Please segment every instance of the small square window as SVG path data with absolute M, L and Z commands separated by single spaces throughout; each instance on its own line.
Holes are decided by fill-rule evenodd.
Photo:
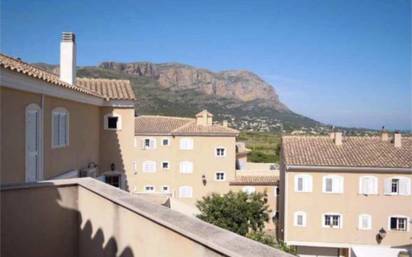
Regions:
M 216 148 L 216 156 L 221 157 L 225 156 L 225 149 L 223 148 Z
M 162 168 L 165 169 L 169 169 L 169 162 L 162 162 Z
M 150 148 L 151 144 L 150 146 L 150 139 L 145 139 L 144 142 L 144 146 L 148 148 Z
M 162 186 L 162 189 L 161 189 L 163 193 L 167 193 L 170 192 L 170 187 L 167 185 Z
M 225 173 L 223 172 L 216 172 L 216 180 L 219 181 L 224 181 L 225 179 Z
M 162 139 L 162 145 L 164 146 L 168 146 L 169 144 L 169 139 L 165 138 L 166 139 Z
M 398 193 L 399 191 L 399 179 L 392 179 L 391 184 L 391 193 Z
M 118 117 L 108 117 L 108 128 L 111 129 L 117 129 Z
M 154 192 L 155 191 L 155 187 L 152 185 L 148 185 L 144 187 L 144 191 L 147 192 Z

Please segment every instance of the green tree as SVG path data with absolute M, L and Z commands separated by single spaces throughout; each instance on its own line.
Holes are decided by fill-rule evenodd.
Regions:
M 197 202 L 197 206 L 201 213 L 198 216 L 200 219 L 236 233 L 244 236 L 249 232 L 262 231 L 266 222 L 268 221 L 270 209 L 268 211 L 267 198 L 266 193 L 254 193 L 249 195 L 243 192 L 234 192 L 230 191 L 229 193 L 223 195 L 215 194 L 215 193 L 209 196 L 203 197 L 203 199 Z

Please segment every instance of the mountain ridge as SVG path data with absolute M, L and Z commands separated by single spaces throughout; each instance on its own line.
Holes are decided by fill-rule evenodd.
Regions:
M 149 62 L 133 62 L 129 63 L 111 62 L 103 62 L 97 66 L 77 67 L 77 76 L 82 77 L 125 79 L 130 80 L 137 97 L 136 106 L 136 114 L 153 114 L 192 117 L 196 112 L 207 109 L 214 113 L 216 120 L 228 120 L 230 125 L 240 130 L 259 131 L 288 132 L 296 130 L 308 132 L 318 131 L 324 131 L 326 126 L 312 119 L 295 113 L 279 100 L 279 96 L 274 88 L 254 73 L 246 70 L 229 70 L 214 72 L 206 69 L 178 63 L 165 63 L 157 64 Z M 57 65 L 38 63 L 34 65 L 58 74 L 59 70 Z

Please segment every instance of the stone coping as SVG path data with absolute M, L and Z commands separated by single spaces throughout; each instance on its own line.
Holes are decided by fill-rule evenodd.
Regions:
M 72 179 L 52 180 L 35 183 L 17 184 L 1 185 L 1 191 L 25 189 L 44 187 L 55 187 L 78 186 L 90 191 L 131 211 L 181 235 L 198 243 L 214 251 L 230 257 L 256 257 L 260 256 L 269 257 L 292 257 L 293 255 L 284 252 L 249 239 L 200 220 L 180 213 L 163 206 L 155 204 L 117 188 L 111 186 L 92 178 L 76 178 Z

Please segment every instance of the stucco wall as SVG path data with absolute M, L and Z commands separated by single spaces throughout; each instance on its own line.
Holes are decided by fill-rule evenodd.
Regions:
M 136 162 L 137 170 L 132 172 L 128 177 L 130 191 L 142 192 L 145 185 L 154 185 L 156 188 L 156 192 L 160 192 L 160 187 L 164 185 L 169 185 L 173 194 L 177 197 L 179 196 L 179 187 L 185 185 L 193 187 L 193 198 L 180 198 L 182 202 L 194 205 L 196 201 L 204 196 L 213 192 L 220 193 L 225 193 L 229 191 L 229 185 L 228 181 L 233 180 L 235 175 L 235 137 L 212 137 L 192 136 L 194 144 L 193 150 L 181 150 L 179 142 L 182 137 L 165 137 L 170 139 L 170 146 L 161 146 L 161 140 L 164 136 L 150 136 L 156 139 L 157 143 L 156 149 L 142 149 L 142 140 L 146 137 L 138 136 L 136 139 L 136 147 L 134 147 L 132 161 Z M 156 161 L 157 171 L 154 173 L 149 173 L 143 172 L 142 165 L 144 160 Z M 181 161 L 189 161 L 193 162 L 193 173 L 189 174 L 184 174 L 180 173 L 179 165 Z M 215 151 L 216 147 L 224 147 L 226 150 L 226 157 L 215 157 Z M 226 181 L 215 181 L 215 172 L 218 171 L 224 171 L 226 175 Z M 164 169 L 161 168 L 161 161 L 169 161 L 170 169 Z M 207 184 L 203 186 L 202 179 L 203 174 L 206 176 Z M 129 163 L 131 168 L 132 162 Z
M 1 256 L 14 257 L 30 256 L 31 257 L 72 257 L 77 256 L 77 244 L 78 212 L 75 210 L 77 198 L 77 186 L 60 188 L 52 187 L 45 187 L 33 189 L 1 190 Z
M 393 215 L 403 215 L 412 218 L 412 195 L 404 196 L 396 195 L 392 196 L 384 195 L 384 179 L 395 176 L 406 176 L 412 179 L 412 175 L 408 174 L 391 174 L 363 173 L 355 172 L 351 173 L 345 172 L 334 173 L 320 172 L 315 172 L 305 173 L 313 176 L 313 192 L 303 193 L 294 192 L 294 176 L 303 172 L 287 172 L 287 200 L 286 198 L 287 218 L 286 222 L 287 230 L 287 241 L 294 241 L 330 243 L 363 244 L 377 245 L 376 236 L 380 228 L 384 228 L 388 232 L 381 245 L 399 246 L 411 243 L 412 231 L 411 224 L 408 224 L 409 231 L 390 231 L 388 227 L 389 221 L 389 217 Z M 338 194 L 334 194 L 322 193 L 322 177 L 331 174 L 344 176 L 344 193 Z M 363 175 L 372 175 L 378 177 L 378 195 L 370 195 L 366 196 L 359 193 L 359 177 Z M 343 227 L 340 229 L 328 228 L 322 228 L 322 214 L 327 212 L 343 214 Z M 358 216 L 361 214 L 368 214 L 372 216 L 372 230 L 358 230 Z M 293 226 L 293 213 L 296 211 L 305 211 L 307 216 L 307 223 L 306 227 L 297 227 Z M 312 237 L 316 234 L 316 238 Z
M 70 170 L 85 167 L 91 162 L 99 163 L 99 128 L 102 124 L 99 118 L 99 107 L 51 97 L 44 95 L 44 170 L 43 174 L 45 179 L 49 178 Z M 41 107 L 41 95 L 16 90 L 2 87 L 1 100 L 1 134 L 2 139 L 1 164 L 1 183 L 10 183 L 21 182 L 25 180 L 25 108 L 30 104 L 35 103 Z M 69 122 L 69 145 L 63 148 L 52 149 L 51 143 L 52 137 L 51 132 L 52 128 L 51 119 L 52 110 L 56 107 L 63 107 L 67 109 L 70 115 Z

